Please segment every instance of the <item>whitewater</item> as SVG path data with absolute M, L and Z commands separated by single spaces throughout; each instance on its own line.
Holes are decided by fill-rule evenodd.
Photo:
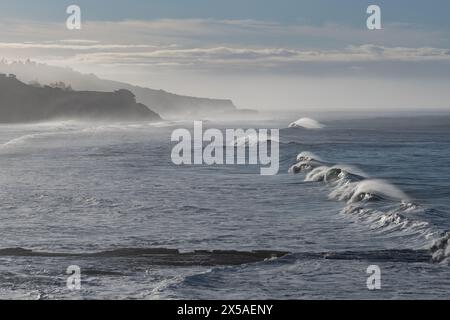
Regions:
M 171 133 L 178 128 L 190 128 L 190 121 L 115 123 L 91 123 L 72 121 L 0 126 L 0 280 L 0 299 L 240 299 L 352 299 L 447 298 L 450 287 L 449 247 L 450 213 L 450 116 L 418 117 L 338 120 L 304 118 L 291 122 L 298 117 L 274 121 L 241 121 L 236 128 L 280 128 L 280 169 L 278 175 L 270 177 L 260 176 L 258 166 L 175 166 L 171 160 Z M 66 268 L 71 265 L 81 266 L 82 290 L 73 292 L 66 288 Z M 368 265 L 378 265 L 382 273 L 382 290 L 370 291 L 366 286 Z M 206 126 L 226 130 L 231 124 L 211 121 Z M 171 258 L 160 258 L 158 249 Z M 252 136 L 241 142 L 251 145 Z

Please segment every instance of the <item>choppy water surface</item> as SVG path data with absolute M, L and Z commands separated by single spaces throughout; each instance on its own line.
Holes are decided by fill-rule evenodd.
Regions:
M 445 232 L 450 229 L 450 117 L 416 117 L 410 118 L 329 121 L 317 129 L 287 128 L 288 123 L 262 122 L 239 124 L 239 127 L 282 128 L 280 138 L 281 172 L 276 176 L 259 176 L 259 168 L 244 166 L 176 166 L 171 163 L 170 133 L 177 127 L 192 127 L 191 123 L 86 124 L 74 122 L 59 122 L 34 125 L 0 125 L 0 298 L 41 299 L 116 298 L 164 299 L 301 298 L 449 298 L 450 280 L 448 237 Z M 212 266 L 200 263 L 159 265 L 140 255 L 100 254 L 105 251 L 120 252 L 126 249 L 168 248 L 188 252 L 196 250 L 274 250 L 291 252 L 282 258 L 235 265 Z M 366 286 L 366 268 L 374 263 L 382 269 L 382 290 L 370 292 Z M 66 288 L 66 267 L 78 264 L 82 271 L 82 290 L 73 292 Z M 26 254 L 17 247 L 50 254 L 40 256 Z M 230 128 L 231 124 L 208 122 L 209 127 Z

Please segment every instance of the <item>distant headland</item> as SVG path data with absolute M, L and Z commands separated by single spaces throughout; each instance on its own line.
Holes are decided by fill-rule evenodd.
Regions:
M 257 113 L 255 110 L 245 109 L 238 109 L 230 99 L 219 99 L 185 96 L 172 93 L 162 90 L 158 90 L 129 84 L 124 82 L 102 79 L 93 74 L 84 74 L 71 69 L 39 63 L 30 60 L 24 61 L 8 61 L 3 58 L 0 62 L 0 73 L 11 74 L 15 74 L 20 81 L 31 84 L 51 85 L 64 82 L 76 91 L 87 91 L 109 92 L 124 89 L 133 93 L 136 97 L 137 102 L 142 103 L 165 119 L 185 120 L 190 119 L 223 119 L 228 117 L 235 118 L 249 117 L 253 118 Z
M 0 123 L 19 123 L 36 122 L 60 119 L 101 120 L 128 121 L 144 120 L 149 121 L 158 121 L 162 118 L 156 113 L 143 104 L 137 103 L 134 94 L 128 90 L 122 89 L 112 92 L 80 91 L 75 91 L 69 86 L 60 83 L 53 86 L 41 86 L 37 84 L 26 84 L 18 80 L 14 74 L 0 74 Z

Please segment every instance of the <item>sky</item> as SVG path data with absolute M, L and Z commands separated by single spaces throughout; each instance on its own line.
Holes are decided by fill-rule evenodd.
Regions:
M 32 1 L 20 0 L 10 1 L 0 0 L 0 58 L 13 59 L 28 59 L 69 68 L 86 73 L 94 73 L 101 77 L 189 95 L 232 99 L 238 107 L 277 110 L 410 110 L 450 109 L 450 18 L 450 0 L 419 1 L 415 0 L 376 1 L 354 0 L 153 0 L 84 0 L 72 1 L 50 0 Z M 81 7 L 82 30 L 68 30 L 65 25 L 67 17 L 66 8 L 73 3 Z M 366 9 L 373 3 L 381 8 L 382 30 L 368 30 Z

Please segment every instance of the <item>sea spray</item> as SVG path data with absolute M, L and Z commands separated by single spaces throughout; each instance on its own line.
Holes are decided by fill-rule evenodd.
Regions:
M 239 165 L 261 165 L 261 175 L 274 175 L 278 173 L 279 167 L 279 129 L 249 129 L 245 130 L 241 129 L 226 129 L 225 138 L 221 130 L 212 128 L 203 131 L 203 122 L 195 120 L 193 136 L 188 129 L 178 129 L 174 130 L 171 136 L 171 142 L 179 142 L 172 148 L 171 158 L 173 163 L 177 165 L 221 165 L 225 164 L 230 165 L 236 164 Z M 247 148 L 248 150 L 248 160 L 247 157 Z M 203 143 L 207 143 L 206 147 Z

